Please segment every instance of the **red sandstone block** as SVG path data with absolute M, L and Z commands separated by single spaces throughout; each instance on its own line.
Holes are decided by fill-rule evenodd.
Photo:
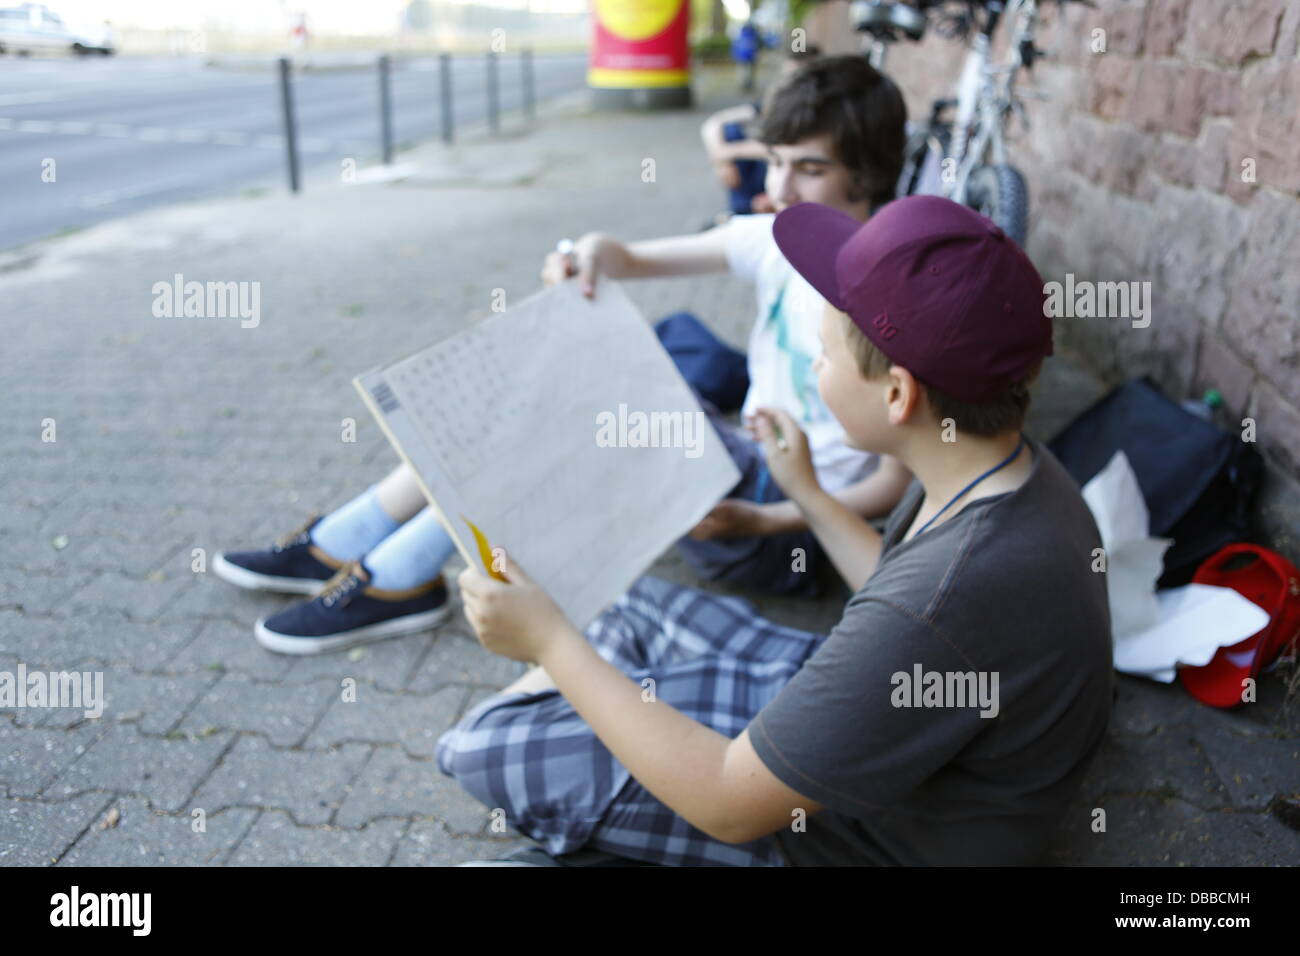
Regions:
M 1128 3 L 1112 5 L 1099 20 L 1098 25 L 1106 30 L 1106 49 L 1108 53 L 1138 54 L 1142 51 L 1147 12 L 1145 8 Z
M 1090 111 L 1106 119 L 1116 119 L 1124 116 L 1136 79 L 1137 72 L 1133 58 L 1112 52 L 1093 57 L 1092 87 L 1089 105 Z
M 1152 153 L 1152 170 L 1159 176 L 1173 185 L 1191 185 L 1194 181 L 1194 172 L 1199 160 L 1197 145 L 1181 137 L 1167 137 L 1159 141 Z
M 1211 189 L 1217 192 L 1224 192 L 1226 179 L 1230 172 L 1227 160 L 1231 123 L 1221 120 L 1206 124 L 1199 142 L 1192 148 L 1191 182 Z
M 1252 118 L 1246 115 L 1239 115 L 1230 128 L 1226 150 L 1225 191 L 1228 196 L 1240 203 L 1248 202 L 1257 188 L 1258 178 L 1258 151 L 1251 130 Z M 1247 175 L 1248 167 L 1247 160 L 1252 161 L 1254 168 L 1253 173 L 1254 181 L 1248 181 L 1243 177 Z
M 1262 383 L 1256 386 L 1251 412 L 1255 421 L 1257 441 L 1265 453 L 1293 475 L 1300 473 L 1300 409 L 1281 392 L 1267 383 Z M 1295 399 L 1294 390 L 1289 397 Z
M 1271 62 L 1247 71 L 1240 92 L 1242 111 L 1246 114 L 1257 163 L 1258 184 L 1273 186 L 1286 192 L 1300 191 L 1300 98 L 1300 62 L 1285 63 Z
M 1239 0 L 1228 5 L 1221 0 L 1192 0 L 1187 26 L 1187 45 L 1184 52 L 1193 59 L 1211 59 L 1228 65 L 1239 66 L 1252 56 L 1267 56 L 1274 52 L 1287 0 Z
M 1159 146 L 1154 139 L 1127 126 L 1114 125 L 1107 127 L 1103 140 L 1103 181 L 1115 191 L 1130 196 L 1136 194 L 1144 173 L 1148 169 L 1153 148 Z
M 1297 47 L 1300 34 L 1300 4 L 1293 3 L 1288 5 L 1280 26 L 1274 55 L 1283 59 L 1291 58 L 1300 53 Z
M 1148 239 L 1155 248 L 1154 261 L 1158 290 L 1167 295 L 1177 295 L 1213 326 L 1220 321 L 1231 292 L 1236 286 L 1232 272 L 1240 256 L 1239 247 L 1250 235 L 1251 215 L 1239 206 L 1212 193 L 1175 187 L 1162 187 L 1153 205 L 1154 214 Z
M 1223 397 L 1226 408 L 1232 415 L 1243 414 L 1247 408 L 1255 373 L 1251 367 L 1218 339 L 1207 336 L 1202 345 L 1198 369 L 1195 381 L 1197 393 L 1202 395 L 1206 389 L 1217 389 Z
M 1251 362 L 1262 376 L 1294 399 L 1300 399 L 1300 323 L 1295 315 L 1300 298 L 1300 272 L 1295 267 L 1295 250 L 1300 248 L 1300 201 L 1263 188 L 1243 210 L 1249 228 L 1240 249 L 1228 244 L 1236 262 L 1231 274 L 1222 276 L 1221 283 L 1230 293 L 1221 329 L 1225 343 Z
M 1191 138 L 1198 136 L 1203 120 L 1211 116 L 1232 114 L 1236 110 L 1241 80 L 1239 74 L 1210 68 L 1198 67 L 1183 67 L 1175 87 L 1167 128 Z
M 1168 128 L 1177 84 L 1181 77 L 1182 69 L 1174 65 L 1148 62 L 1142 62 L 1138 68 L 1138 78 L 1129 100 L 1128 117 L 1138 127 L 1150 132 L 1160 131 Z
M 1149 56 L 1172 56 L 1184 35 L 1191 0 L 1150 0 L 1147 9 L 1147 17 L 1145 29 L 1145 47 Z

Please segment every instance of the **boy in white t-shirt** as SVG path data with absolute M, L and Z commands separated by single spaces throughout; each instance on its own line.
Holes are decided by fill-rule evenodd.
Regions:
M 789 408 L 809 438 L 819 482 L 855 512 L 869 518 L 889 513 L 911 478 L 897 461 L 850 448 L 842 428 L 819 398 L 813 364 L 820 351 L 818 330 L 825 299 L 789 264 L 772 237 L 774 215 L 746 215 L 705 233 L 626 243 L 596 232 L 580 238 L 571 253 L 550 255 L 541 274 L 548 284 L 575 275 L 589 293 L 600 274 L 622 279 L 728 271 L 755 284 L 758 310 L 745 357 L 726 347 L 690 315 L 675 315 L 656 325 L 662 342 L 711 412 L 740 411 L 748 419 L 759 406 Z M 773 92 L 763 113 L 759 137 L 770 150 L 766 191 L 778 211 L 799 202 L 817 202 L 863 220 L 892 199 L 902 160 L 905 108 L 897 87 L 859 56 L 829 57 L 802 67 Z M 743 481 L 680 543 L 683 556 L 703 577 L 730 581 L 772 593 L 817 594 L 824 553 L 797 509 L 775 486 L 754 440 L 715 414 L 714 423 L 741 471 Z
M 895 459 L 853 450 L 818 395 L 812 365 L 821 350 L 817 336 L 824 300 L 787 262 L 772 237 L 772 215 L 742 216 L 704 233 L 624 243 L 597 232 L 581 237 L 569 254 L 552 253 L 544 264 L 542 279 L 550 284 L 574 275 L 588 292 L 600 276 L 636 278 L 729 271 L 756 284 L 758 310 L 746 357 L 723 345 L 692 316 L 678 315 L 658 324 L 659 337 L 714 416 L 714 423 L 742 473 L 741 483 L 680 543 L 684 557 L 702 576 L 773 593 L 817 594 L 825 555 L 800 512 L 769 476 L 761 450 L 749 435 L 722 419 L 722 413 L 766 407 L 791 408 L 810 440 L 819 481 L 853 512 L 869 518 L 888 514 L 912 477 Z M 281 654 L 315 654 L 431 628 L 446 616 L 448 596 L 440 572 L 455 548 L 427 504 L 413 474 L 404 465 L 356 498 L 264 550 L 217 554 L 212 565 L 218 576 L 241 587 L 315 595 L 255 624 L 257 642 Z M 758 136 L 768 147 L 767 193 L 778 210 L 800 202 L 817 202 L 863 220 L 893 198 L 903 159 L 905 106 L 896 86 L 858 55 L 823 58 L 798 70 L 772 91 Z

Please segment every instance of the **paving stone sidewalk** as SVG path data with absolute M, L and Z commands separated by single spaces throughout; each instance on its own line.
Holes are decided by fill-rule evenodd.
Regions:
M 521 843 L 517 834 L 493 834 L 489 812 L 435 770 L 431 751 L 438 734 L 470 706 L 517 676 L 517 666 L 482 651 L 459 615 L 438 631 L 306 660 L 274 656 L 253 643 L 251 623 L 285 601 L 241 592 L 194 568 L 219 548 L 259 545 L 356 494 L 398 462 L 352 389 L 351 377 L 488 312 L 496 288 L 513 300 L 535 290 L 542 255 L 560 238 L 598 227 L 627 239 L 697 229 L 722 203 L 699 147 L 697 113 L 631 116 L 552 110 L 537 129 L 455 147 L 425 146 L 402 158 L 415 170 L 400 183 L 347 186 L 316 176 L 302 196 L 247 197 L 173 207 L 0 255 L 0 286 L 8 334 L 2 361 L 11 412 L 0 419 L 0 670 L 102 670 L 108 704 L 98 720 L 70 710 L 0 710 L 0 863 L 7 865 L 268 864 L 432 865 L 492 856 Z M 1300 789 L 1300 739 L 1280 721 L 1281 683 L 1266 679 L 1259 704 L 1234 714 L 1214 713 L 1173 688 L 1121 678 L 1113 734 L 1060 834 L 1057 862 L 1093 864 L 1285 863 L 1300 860 L 1300 837 L 1266 810 L 1275 795 Z M 752 292 L 734 280 L 710 278 L 627 285 L 648 318 L 689 307 L 740 346 L 751 317 Z M 236 319 L 155 318 L 153 286 L 180 273 L 187 279 L 261 283 L 261 320 L 254 329 Z M 1060 360 L 1042 383 L 1033 429 L 1047 435 L 1100 393 L 1101 385 Z M 834 599 L 815 603 L 757 601 L 773 617 L 808 628 L 827 628 L 839 615 Z M 687 582 L 687 570 L 667 556 L 654 571 Z M 1093 807 L 1108 809 L 1108 833 L 1090 831 Z M 706 91 L 702 110 L 732 101 L 717 87 Z M 341 683 L 356 681 L 356 703 L 342 701 Z M 356 442 L 341 440 L 347 418 L 356 423 Z M 40 440 L 46 419 L 54 420 L 56 441 Z

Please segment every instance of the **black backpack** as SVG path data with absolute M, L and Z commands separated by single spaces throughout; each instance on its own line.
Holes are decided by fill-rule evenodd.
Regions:
M 1164 558 L 1164 572 L 1157 585 L 1165 588 L 1188 583 L 1200 563 L 1225 545 L 1248 538 L 1250 511 L 1262 472 L 1262 461 L 1254 445 L 1181 407 L 1145 377 L 1127 381 L 1086 410 L 1047 445 L 1082 487 L 1106 465 L 1118 449 L 1126 452 L 1150 512 L 1150 535 L 1174 539 Z

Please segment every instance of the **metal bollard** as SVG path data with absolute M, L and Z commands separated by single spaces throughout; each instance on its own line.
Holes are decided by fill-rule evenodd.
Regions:
M 487 103 L 489 128 L 492 134 L 497 135 L 500 129 L 497 60 L 497 54 L 493 51 L 489 50 L 486 61 L 487 71 Z
M 533 57 L 531 48 L 524 48 L 521 53 L 521 68 L 523 91 L 523 105 L 526 118 L 530 121 L 536 120 L 536 103 L 533 64 Z
M 439 54 L 439 69 L 440 77 L 439 86 L 441 113 L 441 133 L 443 141 L 450 144 L 453 139 L 452 86 L 450 54 L 444 52 Z
M 299 193 L 300 187 L 299 162 L 290 75 L 290 60 L 282 56 L 279 60 L 279 73 L 283 119 L 284 125 L 290 188 L 292 193 Z
M 390 85 L 390 57 L 385 53 L 378 58 L 378 73 L 381 127 L 381 146 L 384 165 L 391 165 L 393 161 L 393 142 Z

